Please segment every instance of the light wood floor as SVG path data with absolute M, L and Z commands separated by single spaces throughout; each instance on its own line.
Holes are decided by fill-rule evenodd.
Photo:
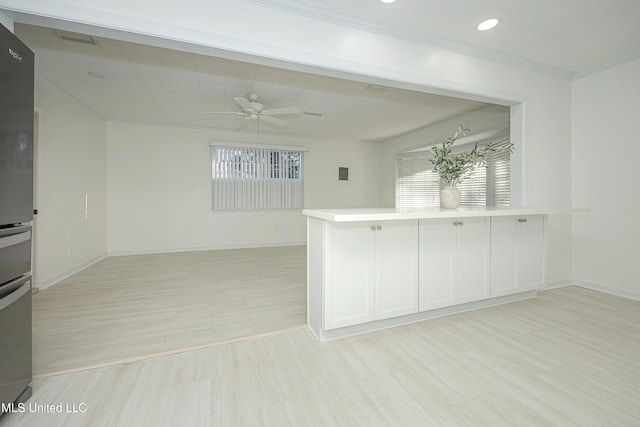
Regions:
M 134 256 L 108 258 L 50 288 L 37 293 L 33 299 L 33 369 L 36 377 L 135 360 L 152 355 L 197 348 L 244 337 L 303 327 L 306 323 L 306 248 L 302 246 L 229 250 Z
M 544 291 L 538 298 L 427 321 L 327 343 L 319 343 L 304 329 L 180 354 L 35 380 L 31 403 L 83 407 L 85 413 L 49 413 L 24 411 L 0 419 L 1 427 L 38 426 L 404 426 L 640 426 L 640 302 L 573 287 Z

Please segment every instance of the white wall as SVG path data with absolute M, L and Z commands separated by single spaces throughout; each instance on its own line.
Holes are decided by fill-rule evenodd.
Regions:
M 106 121 L 98 116 L 43 78 L 36 76 L 35 103 L 39 118 L 37 149 L 37 204 L 38 212 L 35 245 L 36 250 L 35 257 L 36 286 L 45 288 L 81 268 L 105 256 L 106 250 Z
M 211 158 L 210 139 L 254 143 L 257 135 L 249 133 L 218 132 L 208 129 L 183 128 L 116 123 L 110 123 L 108 135 L 108 253 L 119 254 L 295 244 L 304 244 L 306 240 L 306 221 L 300 210 L 221 213 L 211 211 Z M 304 159 L 305 207 L 355 207 L 378 206 L 378 178 L 375 172 L 379 161 L 377 145 L 350 141 L 304 140 L 290 137 L 284 138 L 262 133 L 259 142 L 282 145 L 305 146 L 309 148 Z M 349 166 L 350 179 L 346 182 L 337 180 L 339 166 Z
M 591 213 L 574 217 L 573 238 L 574 257 L 573 272 L 576 283 L 624 296 L 640 299 L 640 284 L 636 267 L 638 262 L 640 231 L 638 216 L 640 209 L 640 192 L 637 186 L 640 181 L 640 138 L 638 134 L 640 79 L 640 58 L 576 80 L 573 84 L 573 113 L 572 118 L 573 140 L 572 148 L 573 194 L 573 205 L 577 208 L 591 208 Z
M 571 84 L 565 77 L 522 68 L 432 46 L 413 40 L 396 38 L 373 32 L 339 25 L 338 21 L 318 20 L 279 9 L 265 7 L 253 2 L 212 1 L 191 3 L 192 7 L 185 7 L 183 2 L 156 2 L 151 8 L 146 3 L 106 0 L 59 0 L 55 3 L 42 1 L 26 3 L 22 0 L 3 0 L 3 4 L 28 16 L 33 14 L 47 17 L 60 27 L 79 30 L 99 27 L 100 35 L 119 36 L 132 41 L 136 33 L 145 35 L 146 42 L 204 53 L 214 53 L 230 58 L 250 60 L 252 55 L 259 62 L 271 65 L 291 64 L 296 69 L 307 70 L 312 69 L 340 76 L 364 75 L 370 81 L 379 81 L 404 87 L 458 95 L 485 101 L 496 100 L 505 105 L 520 105 L 523 121 L 523 192 L 525 204 L 529 206 L 569 206 L 571 197 Z M 571 278 L 571 228 L 569 219 L 552 219 L 550 226 L 551 261 L 548 271 L 550 281 L 560 282 Z

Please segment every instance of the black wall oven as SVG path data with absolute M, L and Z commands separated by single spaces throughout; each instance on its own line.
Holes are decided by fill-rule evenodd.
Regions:
M 25 401 L 31 396 L 32 362 L 31 248 L 32 239 L 30 226 L 33 216 L 33 129 L 34 107 L 34 54 L 11 32 L 0 24 L 0 409 L 0 416 L 13 410 L 14 404 Z

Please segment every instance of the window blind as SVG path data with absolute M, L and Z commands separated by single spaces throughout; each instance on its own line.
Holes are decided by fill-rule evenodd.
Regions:
M 492 189 L 487 194 L 487 199 L 486 206 L 510 206 L 511 172 L 511 154 L 509 149 L 505 149 L 510 145 L 510 137 L 506 135 L 493 141 L 496 151 L 487 156 L 486 168 L 487 174 L 487 188 Z
M 426 156 L 411 156 L 403 158 L 398 158 L 397 163 L 396 202 L 396 207 L 407 208 L 415 208 L 439 205 L 439 199 L 440 179 L 438 174 L 432 171 L 433 167 Z
M 216 145 L 212 144 L 212 210 L 259 210 L 282 209 L 298 209 L 303 207 L 303 192 L 304 188 L 303 173 L 303 151 L 272 147 L 230 146 Z
M 511 143 L 508 133 L 487 140 L 478 142 L 478 146 L 492 142 L 497 151 L 486 154 L 486 167 L 476 167 L 457 188 L 461 191 L 461 199 L 460 206 L 510 206 L 510 150 L 501 148 L 507 147 Z M 439 175 L 433 171 L 433 165 L 430 161 L 432 154 L 430 150 L 399 154 L 396 161 L 396 207 L 405 208 L 439 207 L 439 192 L 442 187 Z M 470 145 L 458 147 L 458 151 L 470 151 L 475 143 Z

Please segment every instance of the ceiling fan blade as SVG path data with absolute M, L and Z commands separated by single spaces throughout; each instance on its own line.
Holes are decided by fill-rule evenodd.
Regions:
M 294 114 L 299 115 L 301 114 L 301 110 L 299 108 L 295 107 L 282 107 L 284 108 L 279 108 L 263 110 L 262 114 L 267 116 L 282 115 L 290 115 Z
M 255 109 L 252 103 L 248 100 L 244 98 L 240 97 L 234 97 L 235 101 L 240 105 L 243 110 L 251 111 L 255 111 Z
M 266 122 L 277 126 L 284 127 L 288 125 L 288 122 L 268 115 L 260 115 L 258 120 L 262 120 Z
M 226 115 L 239 115 L 243 116 L 247 114 L 239 112 L 228 112 L 210 111 L 201 111 L 202 114 L 207 114 Z

